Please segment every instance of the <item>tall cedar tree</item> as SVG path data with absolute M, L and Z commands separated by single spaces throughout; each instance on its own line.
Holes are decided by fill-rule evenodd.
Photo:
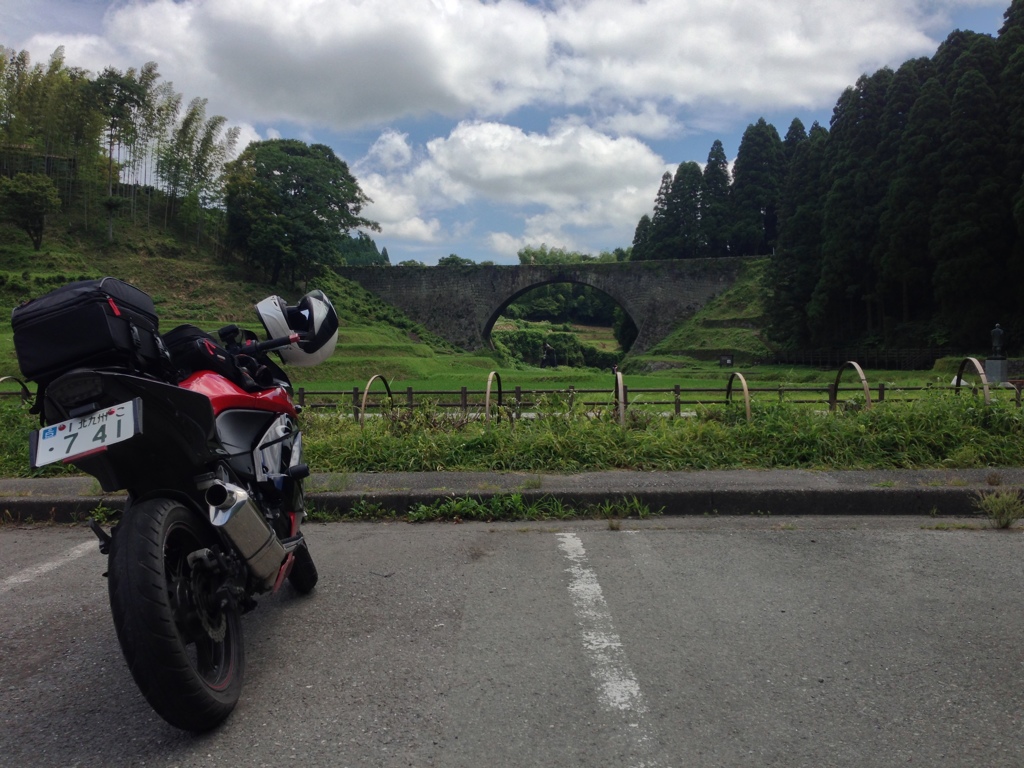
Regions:
M 893 260 L 889 242 L 890 233 L 886 230 L 895 211 L 892 207 L 892 197 L 895 187 L 895 177 L 899 170 L 900 148 L 905 142 L 910 116 L 923 84 L 934 70 L 928 59 L 915 59 L 906 62 L 898 68 L 890 81 L 882 114 L 881 136 L 877 154 L 880 175 L 888 184 L 880 209 L 879 231 L 870 253 L 871 270 L 877 281 L 875 292 L 879 313 L 882 319 L 883 342 L 894 343 L 905 331 L 906 325 L 910 320 L 909 303 L 909 274 L 892 268 L 901 261 L 898 252 Z M 895 320 L 902 313 L 899 329 Z
M 886 184 L 878 164 L 878 149 L 881 139 L 881 121 L 887 89 L 894 73 L 888 69 L 883 69 L 872 76 L 864 76 L 841 96 L 832 116 L 829 146 L 830 185 L 825 201 L 822 250 L 823 254 L 821 274 L 808 309 L 809 321 L 816 345 L 830 346 L 837 337 L 845 337 L 875 330 L 876 278 L 869 257 L 877 235 L 880 206 L 886 190 Z
M 734 167 L 731 191 L 731 205 L 733 220 L 731 235 L 731 252 L 735 255 L 757 255 L 770 253 L 776 242 L 778 198 L 784 175 L 784 155 L 782 142 L 775 127 L 760 118 L 756 124 L 750 124 L 743 134 Z
M 669 197 L 668 214 L 666 221 L 666 230 L 658 239 L 659 258 L 668 259 L 684 259 L 697 258 L 704 255 L 705 248 L 700 215 L 703 178 L 700 166 L 695 162 L 687 162 L 679 165 L 673 179 Z
M 707 255 L 711 257 L 723 257 L 729 255 L 729 234 L 731 223 L 729 194 L 730 176 L 727 158 L 721 140 L 716 140 L 711 147 L 703 173 L 703 190 L 701 202 L 701 220 L 706 246 Z
M 808 136 L 804 125 L 799 118 L 794 118 L 791 123 L 783 140 L 784 161 L 787 168 L 788 168 L 798 147 L 807 140 Z
M 634 254 L 634 258 L 638 260 L 651 260 L 665 258 L 666 249 L 662 241 L 671 230 L 670 213 L 670 200 L 673 177 L 667 170 L 663 175 L 656 198 L 649 233 L 647 237 L 646 246 L 639 255 Z
M 932 213 L 940 187 L 944 154 L 942 141 L 949 119 L 950 103 L 939 80 L 933 76 L 922 85 L 908 115 L 904 138 L 900 145 L 895 168 L 885 198 L 877 247 L 881 250 L 880 265 L 883 288 L 891 297 L 888 306 L 894 313 L 901 329 L 895 335 L 895 342 L 910 346 L 939 341 L 928 327 L 934 308 L 934 296 L 931 281 L 933 263 L 928 255 Z M 923 324 L 922 331 L 914 330 L 917 324 Z
M 1005 259 L 1012 241 L 1012 220 L 1008 206 L 1001 152 L 1004 142 L 1003 121 L 992 118 L 999 114 L 995 96 L 979 69 L 965 68 L 954 95 L 950 117 L 943 140 L 944 160 L 940 189 L 933 212 L 930 239 L 930 255 L 934 263 L 933 286 L 940 312 L 937 318 L 952 343 L 962 346 L 969 345 L 972 339 L 984 338 L 992 324 L 1006 318 L 993 317 L 993 306 L 1005 306 L 1010 295 L 1004 276 Z M 963 304 L 962 296 L 989 297 L 991 303 L 978 300 Z
M 631 256 L 630 260 L 634 260 L 638 261 L 647 260 L 650 247 L 650 241 L 652 225 L 651 217 L 647 214 L 643 214 L 636 227 L 632 243 Z
M 783 346 L 800 348 L 809 344 L 811 337 L 806 310 L 817 282 L 820 268 L 823 205 L 826 189 L 826 156 L 828 132 L 815 121 L 806 139 L 795 143 L 780 199 L 780 243 L 770 260 L 766 273 L 767 302 L 766 309 L 770 321 L 769 336 Z
M 1004 14 L 1004 23 L 1000 30 L 998 44 L 1004 67 L 1001 74 L 998 95 L 1006 117 L 1006 165 L 1004 174 L 1010 199 L 1008 204 L 1015 228 L 1012 245 L 1007 257 L 1006 284 L 1018 286 L 1024 284 L 1024 0 L 1015 0 Z M 1017 329 L 1018 343 L 1024 334 L 1024 302 L 1016 300 L 1011 302 L 1007 313 L 1009 326 Z

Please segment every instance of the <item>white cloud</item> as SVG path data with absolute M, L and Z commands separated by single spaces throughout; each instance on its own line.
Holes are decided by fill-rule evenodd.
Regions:
M 414 237 L 420 228 L 416 223 L 433 211 L 476 202 L 495 204 L 506 210 L 522 210 L 525 232 L 520 236 L 497 232 L 484 235 L 491 247 L 506 255 L 529 243 L 547 242 L 550 246 L 579 247 L 570 230 L 627 232 L 630 240 L 636 220 L 650 207 L 665 164 L 650 148 L 633 138 L 612 137 L 581 125 L 558 125 L 546 134 L 530 133 L 511 125 L 489 122 L 461 122 L 447 137 L 430 140 L 416 165 L 361 175 L 362 187 L 375 202 L 366 213 L 380 222 L 386 235 Z M 379 153 L 374 150 L 356 165 L 361 168 L 377 159 Z M 432 242 L 439 236 L 437 228 L 423 231 Z M 373 146 L 393 141 L 386 133 Z
M 367 162 L 380 165 L 389 170 L 393 170 L 408 164 L 412 158 L 412 150 L 408 142 L 408 134 L 388 130 L 379 136 L 370 149 L 367 156 Z
M 660 139 L 686 131 L 674 116 L 662 113 L 656 103 L 646 102 L 634 110 L 623 108 L 599 118 L 595 124 L 598 129 L 622 136 L 633 136 L 654 139 Z
M 237 126 L 239 129 L 239 136 L 235 147 L 235 151 L 233 159 L 239 155 L 251 142 L 260 141 L 262 138 L 257 130 L 251 124 L 244 123 Z
M 649 147 L 633 138 L 614 138 L 585 126 L 561 126 L 545 134 L 527 132 L 516 126 L 491 122 L 465 122 L 459 124 L 448 137 L 431 140 L 427 146 L 430 164 L 457 183 L 490 200 L 518 205 L 537 204 L 556 207 L 580 201 L 604 198 L 609 191 L 633 184 L 644 184 L 653 172 L 660 176 L 661 160 Z
M 401 183 L 377 173 L 369 173 L 359 177 L 361 189 L 374 201 L 363 209 L 363 214 L 368 218 L 378 222 L 387 236 L 424 243 L 437 243 L 441 238 L 441 224 L 436 217 L 425 218 L 418 200 L 416 196 L 403 187 Z
M 1006 0 L 857 0 L 766 0 L 727 4 L 716 0 L 558 0 L 540 5 L 512 0 L 139 0 L 109 7 L 102 36 L 44 34 L 31 39 L 34 55 L 46 56 L 61 42 L 78 65 L 96 70 L 108 64 L 127 66 L 154 59 L 182 91 L 210 96 L 212 110 L 254 123 L 281 121 L 342 130 L 419 115 L 502 117 L 524 107 L 558 104 L 592 109 L 596 125 L 649 137 L 670 129 L 673 109 L 721 103 L 746 109 L 827 104 L 862 72 L 932 51 L 937 43 L 926 34 L 954 7 L 996 5 Z M 661 105 L 661 112 L 649 112 L 651 102 Z
M 517 237 L 505 232 L 493 232 L 488 235 L 487 242 L 492 251 L 500 255 L 506 257 L 515 257 L 520 249 L 531 244 L 524 237 Z

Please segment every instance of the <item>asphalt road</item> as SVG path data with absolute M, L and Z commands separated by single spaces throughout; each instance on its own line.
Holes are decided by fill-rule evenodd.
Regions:
M 246 617 L 246 685 L 241 702 L 223 727 L 201 736 L 178 732 L 154 715 L 136 690 L 120 655 L 107 607 L 104 563 L 83 527 L 0 528 L 0 766 L 27 766 L 1019 766 L 1024 764 L 1024 613 L 1022 609 L 1024 534 L 986 530 L 935 530 L 933 518 L 665 518 L 609 529 L 607 523 L 426 525 L 341 524 L 308 528 L 322 580 L 314 594 L 303 598 L 285 588 Z

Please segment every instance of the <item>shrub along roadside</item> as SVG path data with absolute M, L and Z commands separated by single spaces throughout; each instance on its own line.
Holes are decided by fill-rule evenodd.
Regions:
M 1010 403 L 985 406 L 972 397 L 937 394 L 924 400 L 876 404 L 872 409 L 830 413 L 794 404 L 754 404 L 752 423 L 748 424 L 741 404 L 700 408 L 693 418 L 671 419 L 637 410 L 631 411 L 625 429 L 615 422 L 610 412 L 589 419 L 557 398 L 546 402 L 533 418 L 511 420 L 507 412 L 499 423 L 484 424 L 480 419 L 460 418 L 426 408 L 395 412 L 367 420 L 364 427 L 335 410 L 308 410 L 303 414 L 305 459 L 316 472 L 436 471 L 441 470 L 486 471 L 573 472 L 615 469 L 676 470 L 756 468 L 853 469 L 908 469 L 1024 466 L 1024 414 Z M 0 401 L 0 476 L 29 476 L 26 435 L 39 424 L 17 400 Z M 45 477 L 72 471 L 59 466 L 35 473 Z
M 963 468 L 1024 465 L 1024 415 L 1011 405 L 982 406 L 972 398 L 941 395 L 927 400 L 876 405 L 872 410 L 825 413 L 797 405 L 779 404 L 754 407 L 752 423 L 747 423 L 741 406 L 701 408 L 693 418 L 670 419 L 637 411 L 631 412 L 627 428 L 620 427 L 611 417 L 585 418 L 554 403 L 534 418 L 488 424 L 469 419 L 457 419 L 423 410 L 367 420 L 365 427 L 329 411 L 306 412 L 305 450 L 308 463 L 319 471 L 433 471 L 444 470 L 573 472 L 615 469 L 654 470 L 734 469 L 738 468 L 881 469 Z

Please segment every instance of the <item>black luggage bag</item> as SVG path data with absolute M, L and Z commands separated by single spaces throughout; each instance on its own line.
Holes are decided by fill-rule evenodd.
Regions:
M 185 324 L 177 327 L 165 334 L 163 338 L 177 372 L 177 378 L 182 380 L 199 371 L 212 371 L 226 378 L 246 391 L 258 391 L 276 385 L 290 386 L 287 377 L 281 369 L 264 357 L 257 358 L 246 354 L 231 354 L 208 333 L 194 326 Z M 255 336 L 246 331 L 239 331 L 255 341 Z
M 112 277 L 69 284 L 15 308 L 12 313 L 15 348 L 20 369 L 26 378 L 43 386 L 69 370 L 82 367 L 118 367 L 166 378 L 171 370 L 169 354 L 159 334 L 157 316 L 152 298 L 142 290 Z

